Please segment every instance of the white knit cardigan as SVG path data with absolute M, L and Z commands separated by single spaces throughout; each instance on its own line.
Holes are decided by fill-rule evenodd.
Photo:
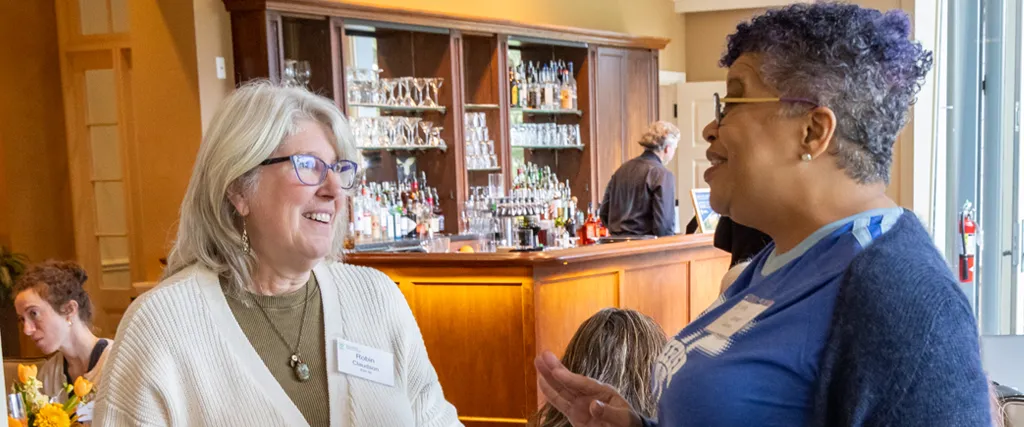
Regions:
M 206 268 L 195 266 L 185 269 L 139 297 L 128 309 L 118 329 L 117 337 L 103 371 L 103 383 L 96 404 L 93 426 L 308 426 L 307 422 L 256 353 L 232 314 L 215 274 Z M 322 295 L 331 426 L 460 426 L 454 406 L 446 401 L 410 308 L 394 282 L 378 270 L 325 261 L 313 269 Z M 339 338 L 394 354 L 394 387 L 387 386 L 338 372 L 336 342 Z

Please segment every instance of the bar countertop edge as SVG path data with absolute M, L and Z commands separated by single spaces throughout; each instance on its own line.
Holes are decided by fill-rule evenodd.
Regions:
M 694 234 L 690 235 L 676 235 L 655 239 L 592 245 L 568 249 L 536 252 L 480 253 L 396 253 L 374 252 L 348 253 L 344 257 L 344 262 L 357 265 L 396 265 L 409 266 L 418 265 L 441 266 L 532 266 L 557 263 L 564 264 L 575 263 L 674 250 L 713 248 L 713 234 Z

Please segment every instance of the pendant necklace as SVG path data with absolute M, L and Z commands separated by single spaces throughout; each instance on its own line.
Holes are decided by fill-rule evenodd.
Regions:
M 309 287 L 307 283 L 303 307 L 302 316 L 300 320 L 299 336 L 290 356 L 288 362 L 289 366 L 291 367 L 296 378 L 300 382 L 306 382 L 311 378 L 311 374 L 308 365 L 303 361 L 298 353 L 302 338 L 309 298 Z M 291 348 L 285 338 L 271 320 L 265 310 L 254 297 L 250 297 L 259 309 L 271 327 L 287 348 Z

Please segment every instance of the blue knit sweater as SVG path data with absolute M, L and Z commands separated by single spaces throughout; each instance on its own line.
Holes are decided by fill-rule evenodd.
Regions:
M 991 426 L 987 377 L 981 367 L 978 333 L 968 302 L 930 237 L 914 215 L 907 212 L 894 226 L 855 258 L 846 272 L 838 294 L 827 346 L 822 356 L 820 376 L 814 401 L 813 426 Z
M 907 212 L 891 228 L 853 258 L 841 281 L 817 380 L 810 425 L 817 426 L 991 426 L 987 380 L 981 366 L 977 328 L 966 298 L 934 244 L 914 214 Z M 645 419 L 644 426 L 657 425 Z

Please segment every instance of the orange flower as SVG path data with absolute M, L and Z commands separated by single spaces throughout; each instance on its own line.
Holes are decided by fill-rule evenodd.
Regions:
M 24 427 L 20 420 L 14 418 L 10 416 L 8 416 L 8 427 Z
M 28 365 L 18 364 L 18 377 L 21 383 L 27 383 L 30 378 L 36 378 L 38 371 L 37 365 Z
M 74 394 L 80 398 L 83 398 L 90 393 L 93 387 L 93 383 L 80 376 L 75 380 L 74 385 Z

